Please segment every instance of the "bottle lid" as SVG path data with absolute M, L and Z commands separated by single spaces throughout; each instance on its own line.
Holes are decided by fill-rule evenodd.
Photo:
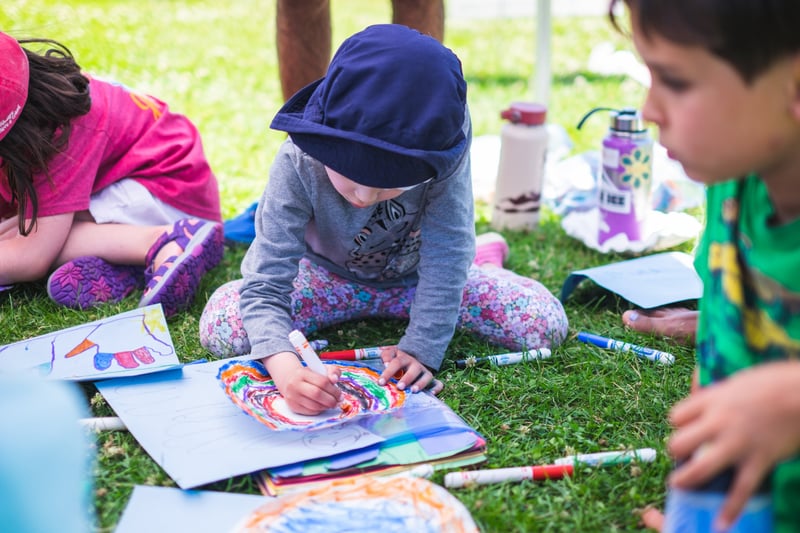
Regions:
M 547 109 L 545 105 L 539 103 L 529 102 L 513 102 L 509 108 L 501 112 L 501 118 L 508 120 L 515 124 L 519 123 L 527 125 L 540 125 L 545 122 Z
M 640 113 L 636 108 L 623 108 L 622 109 L 611 112 L 610 126 L 612 130 L 623 132 L 642 132 L 647 129 Z

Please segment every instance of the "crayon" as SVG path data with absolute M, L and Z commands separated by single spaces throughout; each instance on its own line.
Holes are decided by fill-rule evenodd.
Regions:
M 579 332 L 578 336 L 578 340 L 603 348 L 626 352 L 631 351 L 640 357 L 664 364 L 669 364 L 673 363 L 675 358 L 672 354 L 665 352 L 609 338 L 604 337 L 586 332 Z
M 333 351 L 323 352 L 319 354 L 321 359 L 328 360 L 340 360 L 355 361 L 367 359 L 379 359 L 384 350 L 385 351 L 397 349 L 395 344 L 390 346 L 385 346 L 361 348 L 337 351 Z
M 535 466 L 528 466 L 456 472 L 446 474 L 444 480 L 445 488 L 457 488 L 472 485 L 478 485 L 498 483 L 511 481 L 559 479 L 573 474 L 573 465 L 539 465 Z
M 601 452 L 585 454 L 579 454 L 563 457 L 555 460 L 553 464 L 560 465 L 565 465 L 582 464 L 590 466 L 603 466 L 629 463 L 635 460 L 641 462 L 653 462 L 657 454 L 656 450 L 652 448 L 643 448 L 634 450 Z
M 498 366 L 515 364 L 521 362 L 549 358 L 551 355 L 551 351 L 545 347 L 537 350 L 533 350 L 526 352 L 518 352 L 501 354 L 484 357 L 472 357 L 456 361 L 457 368 L 465 368 L 473 366 L 481 362 L 487 361 Z

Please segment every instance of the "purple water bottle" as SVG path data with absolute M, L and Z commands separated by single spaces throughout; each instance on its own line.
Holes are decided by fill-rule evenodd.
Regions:
M 578 125 L 579 130 L 587 118 L 597 111 L 603 110 L 611 113 L 610 129 L 602 142 L 602 168 L 598 185 L 599 192 L 598 201 L 599 220 L 598 233 L 598 244 L 602 244 L 616 235 L 625 234 L 629 242 L 642 240 L 645 223 L 651 210 L 652 164 L 653 141 L 638 110 L 632 108 L 614 109 L 601 107 L 593 109 L 586 114 Z

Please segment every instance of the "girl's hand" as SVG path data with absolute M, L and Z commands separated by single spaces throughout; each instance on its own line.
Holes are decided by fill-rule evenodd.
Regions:
M 431 392 L 435 395 L 443 389 L 441 381 L 434 379 L 433 373 L 424 366 L 413 356 L 399 349 L 395 349 L 381 354 L 385 368 L 379 379 L 379 384 L 384 385 L 393 377 L 398 378 L 397 388 L 403 390 L 409 387 L 413 394 L 425 389 L 430 385 Z
M 342 399 L 342 393 L 336 385 L 342 370 L 336 365 L 325 365 L 329 374 L 325 376 L 321 375 L 302 365 L 297 356 L 294 352 L 281 352 L 261 360 L 269 373 L 285 400 L 288 406 L 293 412 L 303 415 L 316 415 L 326 410 L 335 408 Z
M 800 449 L 800 408 L 800 362 L 789 361 L 763 364 L 737 373 L 725 381 L 696 391 L 673 407 L 670 418 L 676 429 L 668 444 L 671 455 L 687 461 L 670 475 L 670 484 L 683 489 L 700 485 L 732 465 L 736 468 L 735 478 L 715 525 L 725 530 L 733 523 L 747 501 L 775 465 L 782 460 L 797 454 Z

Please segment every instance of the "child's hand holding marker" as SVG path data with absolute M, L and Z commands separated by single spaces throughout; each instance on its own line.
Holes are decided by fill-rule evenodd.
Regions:
M 382 351 L 381 358 L 385 366 L 379 380 L 380 385 L 385 385 L 393 376 L 398 380 L 397 389 L 404 389 L 409 388 L 414 393 L 424 390 L 431 384 L 430 392 L 435 395 L 442 390 L 443 384 L 434 378 L 433 373 L 424 366 L 413 356 L 394 347 L 394 349 Z
M 305 361 L 308 366 L 303 366 L 294 352 L 280 352 L 262 360 L 268 372 L 290 409 L 297 414 L 306 415 L 316 415 L 326 410 L 337 407 L 342 398 L 342 392 L 337 388 L 336 383 L 340 377 L 341 369 L 335 365 L 323 365 L 302 333 L 293 331 L 290 337 L 298 353 Z

